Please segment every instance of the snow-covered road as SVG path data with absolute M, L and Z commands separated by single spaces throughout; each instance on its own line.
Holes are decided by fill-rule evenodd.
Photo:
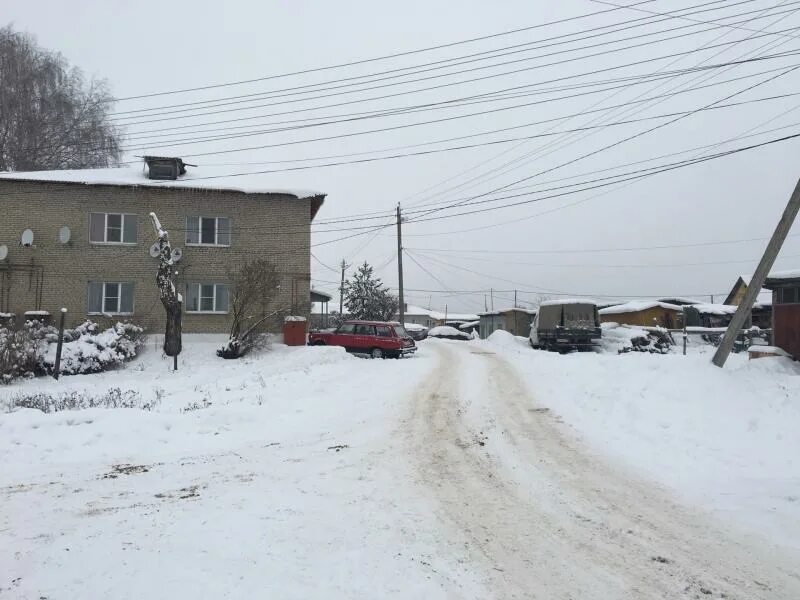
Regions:
M 549 395 L 561 374 L 539 384 L 529 377 L 528 363 L 562 365 L 564 357 L 529 351 L 516 358 L 492 343 L 427 340 L 413 359 L 398 361 L 362 360 L 334 348 L 284 348 L 240 361 L 221 361 L 213 356 L 214 343 L 187 345 L 177 374 L 157 352 L 149 352 L 123 370 L 99 375 L 27 382 L 0 389 L 0 402 L 19 392 L 138 389 L 143 398 L 162 401 L 155 411 L 95 409 L 48 414 L 26 409 L 0 415 L 0 598 L 384 598 L 570 598 L 583 599 L 666 598 L 795 599 L 800 597 L 800 550 L 720 522 L 649 478 L 579 440 L 551 404 Z
M 758 538 L 723 530 L 707 516 L 681 507 L 661 489 L 591 456 L 589 451 L 565 436 L 554 415 L 535 399 L 506 360 L 478 345 L 438 342 L 435 346 L 441 361 L 434 377 L 417 392 L 408 429 L 408 443 L 419 464 L 419 484 L 437 500 L 442 532 L 442 554 L 453 556 L 479 573 L 489 593 L 498 598 L 733 598 L 800 598 L 799 556 Z

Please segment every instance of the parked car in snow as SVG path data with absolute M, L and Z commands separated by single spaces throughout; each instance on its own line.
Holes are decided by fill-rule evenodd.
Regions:
M 542 303 L 532 323 L 529 339 L 531 347 L 555 351 L 584 350 L 591 349 L 595 342 L 601 338 L 601 327 L 597 306 L 593 301 L 580 299 L 578 300 L 561 300 L 547 301 Z
M 438 326 L 431 329 L 427 332 L 429 337 L 446 339 L 461 340 L 467 341 L 473 339 L 471 334 L 453 327 L 444 325 L 446 326 Z
M 408 333 L 410 337 L 416 341 L 420 341 L 426 338 L 428 334 L 428 328 L 422 325 L 417 324 L 413 323 L 405 323 L 404 328 Z
M 309 335 L 309 345 L 319 345 L 342 346 L 349 352 L 369 354 L 373 358 L 399 358 L 403 356 L 413 354 L 417 349 L 414 341 L 400 324 L 396 322 L 364 321 L 345 321 L 337 330 L 313 332 Z

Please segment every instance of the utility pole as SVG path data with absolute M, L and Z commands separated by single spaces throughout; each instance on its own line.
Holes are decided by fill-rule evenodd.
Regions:
M 732 349 L 736 339 L 753 307 L 756 299 L 793 224 L 800 209 L 800 179 L 792 194 L 760 261 L 739 305 L 712 360 L 713 364 L 719 367 L 723 367 Z
M 494 312 L 494 303 L 493 292 L 493 288 L 490 289 L 491 307 L 491 311 Z
M 339 311 L 340 317 L 343 316 L 343 301 L 344 289 L 345 271 L 348 266 L 343 258 L 340 266 L 341 268 L 341 273 L 340 296 L 340 309 Z
M 404 295 L 403 270 L 402 259 L 402 220 L 400 203 L 398 203 L 396 211 L 397 217 L 397 252 L 398 274 L 399 300 L 399 316 L 400 324 L 404 325 L 405 314 Z
M 488 312 L 487 297 L 484 293 L 484 311 L 487 312 Z

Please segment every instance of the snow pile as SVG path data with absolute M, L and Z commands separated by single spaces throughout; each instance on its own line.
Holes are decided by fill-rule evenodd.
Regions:
M 601 324 L 601 339 L 599 343 L 599 348 L 603 351 L 613 353 L 618 353 L 628 348 L 632 348 L 634 340 L 648 339 L 648 331 L 640 327 L 633 326 L 621 325 L 615 322 L 606 322 Z
M 413 323 L 405 323 L 404 326 L 405 330 L 411 332 L 420 332 L 427 331 L 427 327 L 419 324 Z
M 450 326 L 439 326 L 431 328 L 428 332 L 428 336 L 448 339 L 465 340 L 473 339 L 470 334 Z
M 800 549 L 800 500 L 798 496 L 800 465 L 800 366 L 787 358 L 773 357 L 748 361 L 746 354 L 731 355 L 725 370 L 713 366 L 707 348 L 686 355 L 616 354 L 581 353 L 560 355 L 533 351 L 504 343 L 494 337 L 480 343 L 508 358 L 535 393 L 536 399 L 566 422 L 592 449 L 669 487 L 685 499 L 705 507 L 726 522 L 732 522 Z

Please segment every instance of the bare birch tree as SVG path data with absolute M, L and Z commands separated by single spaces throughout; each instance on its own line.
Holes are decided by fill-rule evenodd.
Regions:
M 70 66 L 62 54 L 41 48 L 30 35 L 14 31 L 9 25 L 0 29 L 0 171 L 18 171 L 102 167 L 118 164 L 121 153 L 120 133 L 109 120 L 112 99 L 105 80 L 91 80 L 87 82 L 79 69 Z

